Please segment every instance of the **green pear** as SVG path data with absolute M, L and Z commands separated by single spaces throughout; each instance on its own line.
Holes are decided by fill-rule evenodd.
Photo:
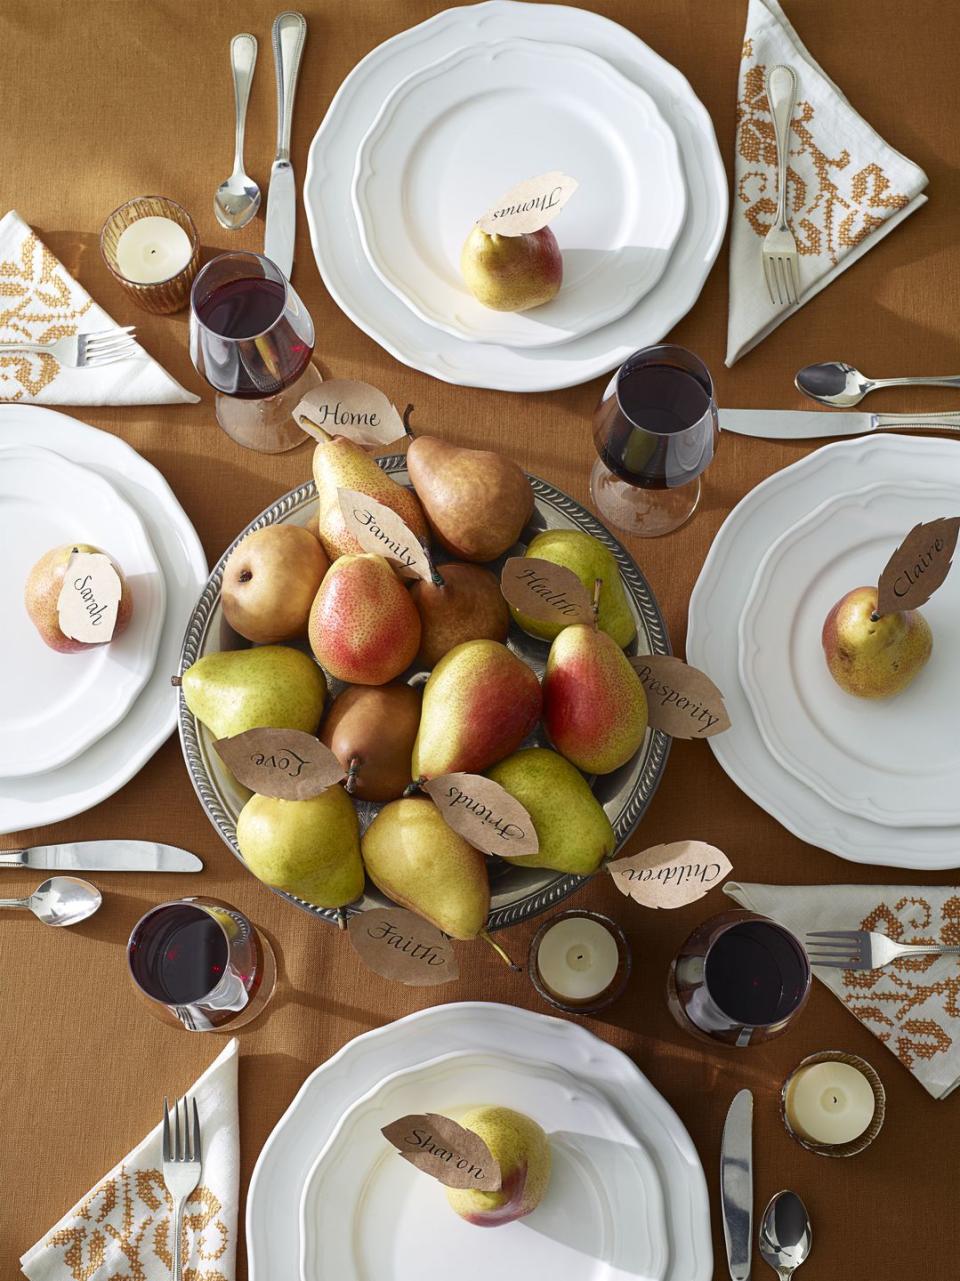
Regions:
M 306 800 L 283 800 L 255 794 L 247 801 L 237 820 L 237 843 L 248 869 L 267 885 L 283 890 L 321 908 L 341 907 L 359 898 L 364 889 L 364 873 L 360 855 L 358 817 L 352 801 L 340 785 L 335 784 L 317 796 Z
M 458 1119 L 460 1125 L 478 1135 L 499 1164 L 502 1178 L 501 1188 L 497 1191 L 445 1188 L 448 1202 L 461 1217 L 473 1224 L 491 1227 L 509 1223 L 530 1213 L 539 1205 L 548 1187 L 551 1169 L 551 1153 L 547 1135 L 537 1123 L 524 1114 L 500 1106 L 482 1106 L 471 1110 Z
M 548 302 L 556 296 L 562 284 L 563 272 L 562 255 L 555 235 L 548 226 L 531 233 L 509 236 L 489 234 L 475 225 L 468 234 L 461 251 L 461 273 L 468 289 L 481 304 L 494 310 L 512 312 L 528 310 Z
M 628 646 L 636 637 L 636 625 L 630 609 L 617 562 L 611 551 L 592 535 L 580 530 L 548 529 L 538 534 L 527 547 L 525 556 L 538 558 L 567 568 L 577 576 L 592 598 L 596 581 L 601 582 L 597 620 L 599 628 L 611 636 L 622 649 Z M 519 626 L 529 634 L 544 640 L 553 640 L 566 624 L 560 623 L 547 623 L 529 618 L 511 606 L 511 614 Z
M 321 543 L 331 561 L 344 554 L 358 554 L 364 550 L 354 535 L 347 529 L 339 503 L 338 488 L 346 488 L 362 494 L 390 508 L 399 515 L 418 539 L 426 545 L 430 539 L 427 523 L 417 496 L 411 488 L 397 484 L 365 449 L 344 437 L 335 437 L 316 446 L 313 458 L 313 471 L 317 492 L 317 532 Z
M 218 738 L 228 738 L 257 727 L 296 729 L 311 733 L 317 729 L 323 712 L 327 689 L 323 672 L 313 660 L 299 650 L 283 646 L 261 646 L 253 648 L 213 653 L 200 658 L 182 674 L 181 687 L 188 709 Z

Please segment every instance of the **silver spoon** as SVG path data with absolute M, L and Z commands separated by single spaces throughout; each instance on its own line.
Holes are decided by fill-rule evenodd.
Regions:
M 795 385 L 810 398 L 822 404 L 837 408 L 849 408 L 857 405 L 867 395 L 876 389 L 898 386 L 925 386 L 960 387 L 960 376 L 880 379 L 869 379 L 853 366 L 841 361 L 815 363 L 802 368 L 795 377 Z
M 759 1248 L 762 1258 L 778 1275 L 781 1281 L 787 1281 L 809 1255 L 812 1247 L 812 1230 L 807 1210 L 797 1193 L 787 1190 L 778 1193 L 770 1200 L 763 1214 L 759 1236 Z
M 250 91 L 257 57 L 258 43 L 253 35 L 244 33 L 233 37 L 230 47 L 230 58 L 233 77 L 236 111 L 236 125 L 234 167 L 232 174 L 217 190 L 214 201 L 214 210 L 219 223 L 227 230 L 239 230 L 255 216 L 261 201 L 261 194 L 257 183 L 245 173 L 243 163 L 245 121 Z
M 92 916 L 101 906 L 102 896 L 95 886 L 83 879 L 67 876 L 56 876 L 44 881 L 31 895 L 23 899 L 0 899 L 0 909 L 13 908 L 27 908 L 43 923 L 52 926 L 72 926 Z

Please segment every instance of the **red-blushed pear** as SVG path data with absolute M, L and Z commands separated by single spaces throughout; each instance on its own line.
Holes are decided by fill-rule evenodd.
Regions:
M 410 771 L 411 755 L 420 721 L 422 690 L 403 684 L 388 684 L 380 686 L 347 686 L 333 701 L 323 723 L 320 738 L 332 751 L 348 774 L 345 789 L 360 800 L 383 802 L 399 798 L 411 781 Z
M 861 698 L 882 699 L 897 694 L 913 681 L 928 660 L 932 651 L 932 634 L 929 625 L 917 609 L 892 613 L 878 618 L 874 617 L 878 596 L 876 587 L 859 587 L 849 592 L 832 607 L 824 623 L 821 638 L 828 670 L 837 684 L 846 692 Z
M 86 642 L 66 636 L 59 626 L 58 603 L 67 565 L 74 551 L 104 554 L 98 547 L 82 543 L 71 543 L 52 549 L 43 555 L 30 571 L 25 587 L 24 601 L 27 612 L 43 641 L 53 650 L 63 653 L 74 653 L 91 649 L 104 642 Z M 110 557 L 111 563 L 119 576 L 122 588 L 115 625 L 110 640 L 117 639 L 129 625 L 133 607 L 132 595 L 118 564 Z
M 365 449 L 344 437 L 335 437 L 316 446 L 313 458 L 313 471 L 317 492 L 317 530 L 320 541 L 331 560 L 346 554 L 356 554 L 363 550 L 355 536 L 346 529 L 337 492 L 339 488 L 346 488 L 365 495 L 390 508 L 401 517 L 416 537 L 424 544 L 428 543 L 429 533 L 424 514 L 416 494 L 408 487 L 400 485 L 378 466 L 375 460 Z
M 394 679 L 412 663 L 420 644 L 420 618 L 408 591 L 382 556 L 366 554 L 341 556 L 332 565 L 318 591 L 310 612 L 309 637 L 314 655 L 323 668 L 337 679 L 353 684 L 380 685 Z
M 433 668 L 446 653 L 459 644 L 476 639 L 506 640 L 509 628 L 510 614 L 496 578 L 490 571 L 476 565 L 451 562 L 441 566 L 438 571 L 442 583 L 415 581 L 409 590 L 421 617 L 421 641 L 417 661 L 425 667 Z
M 556 237 L 548 226 L 533 232 L 514 236 L 489 234 L 475 225 L 468 235 L 461 252 L 461 272 L 467 288 L 479 302 L 490 309 L 509 312 L 525 311 L 547 303 L 555 297 L 562 285 L 563 273 L 562 255 Z
M 246 536 L 231 553 L 224 567 L 221 594 L 221 602 L 225 619 L 238 634 L 255 643 L 270 644 L 305 635 L 311 606 L 330 563 L 315 534 L 305 527 L 289 524 L 266 526 Z
M 458 1215 L 476 1226 L 494 1227 L 509 1223 L 531 1213 L 540 1203 L 548 1189 L 551 1169 L 551 1152 L 547 1136 L 541 1127 L 526 1115 L 501 1106 L 480 1106 L 457 1118 L 460 1124 L 480 1137 L 500 1167 L 502 1179 L 501 1188 L 497 1191 L 445 1188 L 448 1202 Z

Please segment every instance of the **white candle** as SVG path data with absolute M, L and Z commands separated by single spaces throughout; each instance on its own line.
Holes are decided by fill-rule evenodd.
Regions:
M 801 1137 L 816 1143 L 834 1145 L 849 1143 L 864 1133 L 873 1119 L 875 1108 L 875 1097 L 868 1079 L 853 1066 L 839 1061 L 826 1061 L 798 1069 L 788 1086 L 784 1104 L 787 1117 L 792 1127 Z
M 193 252 L 191 241 L 186 231 L 172 219 L 156 216 L 146 216 L 130 224 L 122 233 L 117 241 L 115 253 L 117 270 L 128 281 L 139 284 L 151 284 L 164 281 L 179 274 L 190 262 Z
M 588 917 L 570 916 L 559 921 L 545 932 L 538 947 L 536 959 L 537 971 L 546 989 L 558 1000 L 571 1004 L 590 1003 L 608 990 L 616 977 L 621 962 L 616 938 L 603 924 Z

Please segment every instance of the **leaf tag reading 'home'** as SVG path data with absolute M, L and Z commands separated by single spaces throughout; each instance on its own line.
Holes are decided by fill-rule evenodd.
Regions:
M 529 557 L 512 557 L 506 561 L 501 574 L 500 586 L 504 598 L 523 615 L 537 622 L 567 625 L 578 623 L 592 623 L 594 619 L 591 597 L 578 577 L 567 568 L 542 559 Z
M 551 171 L 523 181 L 509 191 L 477 219 L 477 224 L 485 233 L 513 236 L 533 233 L 545 226 L 558 214 L 579 187 L 577 180 L 559 171 Z
M 431 581 L 433 576 L 430 559 L 424 547 L 400 516 L 390 508 L 360 493 L 344 488 L 338 488 L 338 495 L 341 509 L 347 529 L 355 536 L 365 550 L 386 557 L 401 576 Z
M 347 928 L 351 943 L 365 965 L 382 976 L 409 986 L 434 986 L 456 979 L 459 973 L 458 963 L 450 941 L 441 931 L 412 912 L 392 905 L 364 910 L 349 917 Z
M 342 379 L 336 379 L 325 382 L 305 395 L 293 410 L 294 420 L 302 430 L 318 441 L 324 442 L 336 436 L 342 436 L 365 448 L 376 448 L 393 443 L 407 434 L 401 416 L 382 391 L 365 382 Z
M 720 692 L 710 678 L 703 672 L 670 655 L 644 655 L 630 658 L 630 662 L 638 674 L 646 692 L 650 727 L 681 739 L 706 738 L 727 730 L 731 723 Z
M 261 795 L 288 800 L 305 800 L 317 796 L 345 777 L 346 772 L 332 751 L 313 736 L 302 731 L 273 728 L 256 728 L 215 742 L 216 750 L 239 783 Z
M 653 908 L 679 908 L 700 899 L 731 872 L 732 866 L 725 854 L 717 848 L 699 841 L 681 841 L 652 847 L 639 854 L 607 863 L 606 867 L 619 891 L 642 905 Z
M 58 620 L 61 631 L 69 638 L 89 644 L 110 642 L 115 629 L 122 592 L 121 579 L 109 557 L 104 554 L 74 551 L 66 566 L 63 583 L 58 598 Z
M 525 808 L 500 785 L 492 780 L 477 774 L 458 772 L 438 776 L 422 784 L 422 789 L 431 796 L 448 824 L 471 844 L 485 853 L 517 855 L 537 854 L 539 847 L 537 834 L 532 820 Z
M 901 611 L 914 609 L 924 604 L 944 581 L 950 569 L 960 530 L 960 517 L 948 517 L 916 525 L 894 552 L 880 576 L 876 612 L 878 617 Z
M 438 1114 L 409 1114 L 382 1128 L 381 1132 L 403 1158 L 420 1170 L 450 1188 L 496 1191 L 501 1188 L 502 1177 L 499 1165 L 481 1138 L 449 1118 Z

